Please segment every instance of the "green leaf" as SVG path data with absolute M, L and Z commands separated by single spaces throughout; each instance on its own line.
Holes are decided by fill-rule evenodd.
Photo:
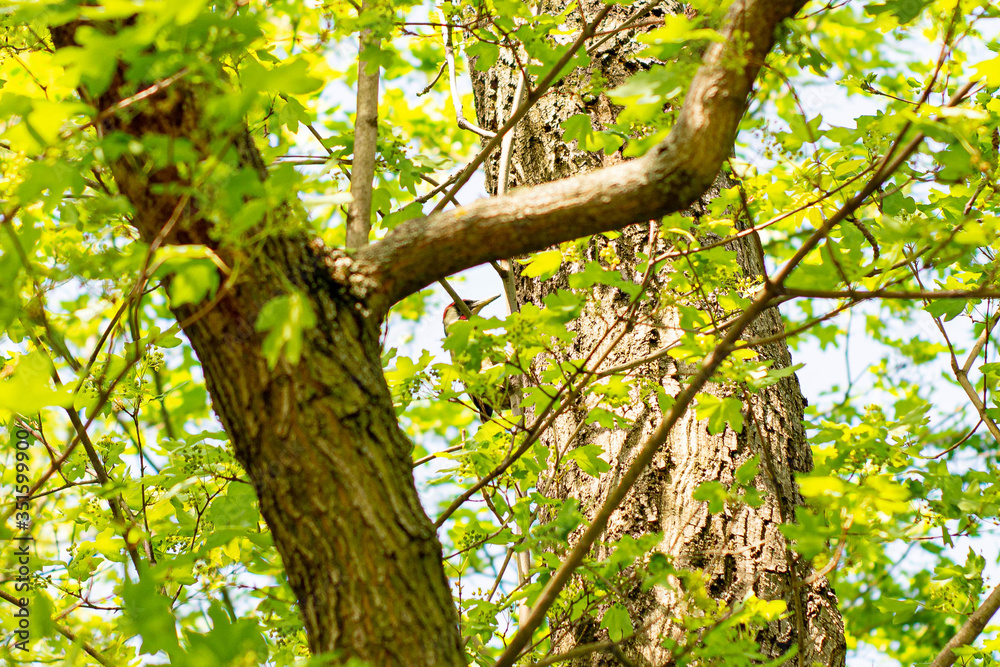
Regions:
M 546 280 L 554 275 L 561 265 L 562 261 L 562 252 L 556 248 L 538 253 L 531 258 L 522 272 L 523 276 Z
M 421 203 L 415 202 L 410 204 L 402 209 L 389 214 L 384 217 L 381 222 L 381 226 L 389 230 L 393 229 L 399 224 L 405 221 L 417 218 L 423 216 L 423 209 Z
M 1000 55 L 990 59 L 982 61 L 975 66 L 976 75 L 984 79 L 989 87 L 994 88 L 1000 86 Z
M 755 376 L 747 380 L 747 385 L 752 389 L 757 390 L 762 389 L 775 384 L 784 378 L 792 376 L 798 371 L 803 368 L 806 364 L 798 364 L 781 368 L 768 368 L 766 372 L 761 376 Z
M 210 260 L 188 260 L 170 263 L 174 274 L 170 281 L 168 289 L 171 299 L 171 303 L 174 307 L 192 303 L 198 303 L 207 297 L 214 295 L 219 285 L 218 269 Z
M 258 317 L 255 327 L 257 331 L 268 331 L 262 347 L 270 369 L 274 368 L 277 363 L 279 356 L 283 355 L 290 364 L 297 364 L 301 356 L 304 333 L 316 326 L 316 317 L 311 302 L 299 292 L 294 292 L 289 295 L 277 297 L 265 304 Z
M 760 455 L 754 455 L 737 469 L 735 473 L 735 478 L 738 485 L 743 486 L 750 482 L 758 475 L 759 471 Z
M 944 317 L 945 321 L 950 321 L 964 313 L 968 302 L 962 299 L 937 299 L 929 302 L 923 309 L 935 317 Z
M 710 394 L 700 393 L 697 398 L 698 402 L 696 412 L 698 419 L 708 419 L 708 432 L 713 435 L 722 432 L 727 425 L 738 433 L 742 431 L 743 426 L 742 401 L 733 397 L 720 398 Z
M 267 645 L 254 618 L 231 619 L 219 603 L 215 602 L 209 608 L 208 615 L 212 622 L 212 629 L 206 633 L 200 633 L 185 629 L 185 637 L 190 646 L 188 664 L 197 665 L 266 664 L 268 656 Z
M 149 571 L 144 568 L 138 582 L 123 582 L 121 590 L 124 618 L 134 635 L 141 639 L 141 653 L 151 655 L 164 651 L 169 655 L 179 651 L 176 628 L 176 621 L 171 608 L 171 600 L 161 593 L 159 585 Z
M 30 600 L 30 632 L 32 637 L 45 637 L 52 633 L 56 632 L 53 618 L 55 615 L 55 607 L 49 595 L 43 590 L 34 590 Z
M 623 279 L 620 270 L 608 270 L 602 267 L 598 261 L 588 261 L 581 271 L 571 273 L 568 278 L 570 287 L 574 289 L 586 289 L 598 284 L 606 285 L 618 288 L 630 296 L 636 296 L 642 288 L 636 283 Z
M 797 479 L 800 491 L 805 498 L 812 498 L 822 496 L 842 496 L 848 487 L 847 483 L 840 479 L 832 476 L 810 476 Z
M 167 246 L 158 250 L 155 257 L 157 268 L 154 275 L 168 278 L 168 291 L 173 306 L 177 306 L 200 302 L 207 297 L 215 294 L 219 284 L 218 268 L 215 263 L 214 252 L 205 245 L 193 245 Z
M 593 444 L 589 444 L 573 449 L 566 457 L 567 460 L 575 461 L 583 472 L 595 478 L 611 469 L 610 465 L 600 457 L 604 454 L 603 450 L 599 445 Z
M 931 4 L 931 0 L 888 0 L 878 3 L 871 3 L 865 7 L 865 13 L 871 15 L 876 16 L 883 13 L 890 13 L 895 16 L 897 21 L 901 24 L 908 23 L 917 17 L 927 6 Z
M 464 48 L 471 62 L 474 62 L 475 69 L 479 71 L 486 71 L 495 65 L 499 57 L 499 48 L 496 44 L 484 41 L 478 40 Z
M 602 150 L 609 155 L 619 149 L 624 143 L 624 138 L 615 133 L 604 131 L 593 131 L 590 116 L 586 114 L 576 114 L 562 122 L 560 126 L 565 130 L 563 140 L 567 142 L 577 141 L 580 149 L 589 152 L 594 152 Z
M 285 94 L 304 94 L 312 92 L 323 86 L 324 82 L 320 79 L 309 74 L 309 65 L 304 58 L 292 58 L 272 68 L 266 68 L 253 58 L 247 58 L 241 70 L 241 82 L 246 90 Z
M 663 105 L 679 99 L 686 88 L 688 82 L 683 70 L 675 65 L 667 66 L 658 64 L 645 71 L 641 71 L 630 78 L 622 85 L 608 92 L 609 97 L 618 104 L 634 106 L 633 113 L 644 113 L 652 120 L 652 113 L 661 112 Z
M 9 363 L 6 379 L 0 380 L 0 410 L 8 411 L 27 415 L 36 413 L 44 407 L 55 406 L 69 406 L 74 402 L 69 387 L 52 388 L 52 364 L 47 355 L 36 351 L 25 355 L 15 357 L 14 361 Z
M 708 509 L 710 513 L 715 514 L 723 511 L 725 504 L 729 497 L 729 494 L 725 487 L 718 480 L 710 480 L 700 484 L 696 490 L 692 493 L 692 498 L 697 501 L 708 502 Z
M 632 636 L 634 631 L 628 611 L 620 603 L 615 603 L 605 611 L 600 626 L 608 630 L 609 638 L 615 642 L 619 642 L 628 637 Z
M 255 492 L 249 484 L 230 483 L 225 495 L 217 496 L 210 506 L 206 515 L 209 520 L 218 528 L 234 527 L 255 529 L 259 526 L 260 516 L 256 508 L 257 500 Z
M 655 45 L 674 45 L 683 43 L 687 41 L 704 39 L 719 42 L 724 41 L 724 37 L 715 30 L 695 28 L 696 23 L 683 14 L 672 15 L 668 14 L 660 19 L 664 25 L 637 36 L 637 41 L 644 44 Z M 661 59 L 672 57 L 678 52 L 674 49 L 653 51 L 651 52 Z
M 919 607 L 919 603 L 912 600 L 905 600 L 886 598 L 876 600 L 875 605 L 879 610 L 892 614 L 894 623 L 898 625 L 906 622 L 916 613 Z

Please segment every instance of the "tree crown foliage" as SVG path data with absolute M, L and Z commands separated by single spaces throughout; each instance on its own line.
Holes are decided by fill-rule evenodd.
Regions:
M 46 0 L 6 8 L 0 47 L 0 329 L 0 400 L 8 443 L 2 450 L 3 538 L 32 534 L 30 593 L 5 595 L 3 606 L 31 597 L 31 660 L 113 664 L 291 664 L 309 655 L 300 610 L 250 483 L 212 409 L 200 366 L 171 308 L 186 306 L 199 318 L 261 261 L 267 240 L 295 233 L 343 248 L 354 146 L 354 92 L 358 35 L 368 40 L 360 57 L 382 76 L 370 235 L 375 242 L 436 205 L 480 149 L 480 137 L 454 122 L 472 100 L 449 88 L 449 59 L 460 77 L 512 57 L 530 80 L 574 91 L 586 105 L 604 97 L 622 110 L 601 128 L 581 113 L 562 123 L 563 141 L 589 152 L 640 159 L 668 138 L 705 51 L 717 42 L 729 4 L 695 0 L 682 15 L 638 15 L 641 70 L 621 86 L 575 74 L 590 64 L 606 34 L 600 26 L 578 47 L 579 6 L 558 13 L 510 0 L 369 3 L 282 0 L 229 3 Z M 491 666 L 517 627 L 517 606 L 534 603 L 584 523 L 584 507 L 551 496 L 554 470 L 571 465 L 594 477 L 609 469 L 597 444 L 550 452 L 510 412 L 474 430 L 466 392 L 485 394 L 505 377 L 530 374 L 522 405 L 543 418 L 582 395 L 590 422 L 611 428 L 629 424 L 620 408 L 638 398 L 669 411 L 675 398 L 626 367 L 600 367 L 597 351 L 571 356 L 572 321 L 598 304 L 597 288 L 617 288 L 630 306 L 614 325 L 624 327 L 636 313 L 673 308 L 683 335 L 661 353 L 680 369 L 697 369 L 717 351 L 727 329 L 785 266 L 778 303 L 794 349 L 849 351 L 864 337 L 872 364 L 855 369 L 806 413 L 816 469 L 797 479 L 806 502 L 782 528 L 794 553 L 833 581 L 851 648 L 866 646 L 903 665 L 930 662 L 988 591 L 984 569 L 997 565 L 999 368 L 995 350 L 1000 198 L 997 187 L 1000 110 L 1000 11 L 988 0 L 876 0 L 866 3 L 811 3 L 781 27 L 724 170 L 733 180 L 697 215 L 670 213 L 658 225 L 663 254 L 637 258 L 638 275 L 622 275 L 616 232 L 571 240 L 523 259 L 522 275 L 545 278 L 572 263 L 568 285 L 509 317 L 456 323 L 444 343 L 454 363 L 415 348 L 383 350 L 384 372 L 433 517 L 442 516 L 439 532 L 471 663 Z M 583 563 L 550 610 L 550 623 L 592 615 L 613 643 L 643 631 L 620 594 L 633 586 L 675 585 L 688 597 L 687 635 L 673 646 L 679 664 L 760 664 L 752 628 L 795 610 L 753 597 L 734 607 L 714 599 L 697 573 L 674 568 L 650 536 L 621 538 Z M 699 393 L 692 407 L 712 432 L 753 428 L 745 397 L 785 377 L 749 337 L 737 343 L 712 376 L 730 394 Z M 190 203 L 210 231 L 195 245 L 139 238 L 130 201 L 113 169 L 124 162 L 175 175 L 147 186 L 180 202 L 172 225 Z M 280 283 L 252 327 L 271 369 L 298 364 L 319 316 L 312 295 Z M 762 501 L 765 461 L 751 456 L 733 479 L 703 484 L 692 497 L 714 513 Z M 186 134 L 129 131 L 130 118 L 197 106 Z M 440 301 L 427 289 L 404 296 L 390 311 L 397 325 L 439 318 Z M 736 264 L 734 240 L 753 233 L 770 276 L 746 275 Z M 983 642 L 955 649 L 965 664 L 994 665 L 1000 643 L 989 633 Z M 533 571 L 520 584 L 505 563 L 523 551 L 534 555 Z M 49 30 L 77 22 L 73 44 L 57 49 Z M 239 138 L 248 131 L 263 163 L 241 161 Z M 527 658 L 544 661 L 551 648 L 543 628 Z M 12 494 L 27 487 L 31 494 L 28 524 Z M 650 290 L 642 276 L 663 270 L 663 289 Z M 488 477 L 475 502 L 452 504 Z M 570 360 L 538 366 L 535 358 L 555 352 Z M 4 572 L 17 573 L 11 550 L 0 555 Z M 19 458 L 18 433 L 26 433 L 31 455 Z M 1 649 L 12 663 L 25 657 L 10 643 Z M 17 618 L 3 612 L 4 634 L 17 630 Z

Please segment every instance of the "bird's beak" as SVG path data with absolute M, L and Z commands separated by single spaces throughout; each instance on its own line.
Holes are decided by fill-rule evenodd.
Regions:
M 476 301 L 470 303 L 469 308 L 473 315 L 478 315 L 481 310 L 487 305 L 498 299 L 500 295 L 496 295 L 487 299 Z

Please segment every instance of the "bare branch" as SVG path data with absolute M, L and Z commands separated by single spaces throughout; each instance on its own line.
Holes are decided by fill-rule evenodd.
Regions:
M 457 309 L 467 318 L 471 318 L 473 315 L 468 305 L 458 294 L 446 279 L 442 278 L 438 281 L 452 299 Z
M 558 75 L 583 45 L 593 34 L 597 27 L 610 12 L 614 5 L 607 5 L 595 18 L 593 22 L 583 28 L 577 38 L 531 92 L 525 101 L 511 116 L 504 125 L 497 130 L 496 134 L 461 172 L 455 184 L 449 192 L 449 197 L 453 195 L 465 185 L 478 168 L 492 153 L 499 145 L 503 137 L 541 98 L 555 82 Z M 440 202 L 431 213 L 438 213 L 444 208 L 445 202 Z M 513 58 L 517 61 L 517 49 L 512 49 Z
M 592 54 L 617 34 L 634 27 L 641 27 L 635 24 L 647 16 L 660 4 L 658 0 L 651 0 L 646 6 L 638 10 L 617 27 L 599 34 L 602 35 L 601 39 L 588 46 L 587 53 Z
M 530 667 L 546 667 L 557 664 L 561 662 L 568 662 L 575 659 L 588 656 L 592 653 L 606 651 L 617 645 L 610 640 L 577 646 L 573 649 L 547 657 L 537 662 L 531 663 Z
M 448 64 L 447 61 L 442 63 L 437 73 L 430 83 L 416 95 L 419 97 L 428 94 L 433 88 L 442 75 L 446 69 Z
M 151 97 L 165 89 L 183 77 L 189 72 L 188 68 L 184 67 L 174 74 L 163 79 L 143 90 L 127 98 L 121 100 L 110 107 L 102 110 L 90 121 L 82 125 L 70 128 L 61 134 L 61 139 L 68 139 L 75 132 L 79 132 L 90 127 L 95 126 L 116 113 L 138 102 Z
M 502 195 L 507 192 L 512 154 L 513 142 L 515 135 L 515 129 L 513 126 L 510 131 L 502 138 L 501 147 L 500 160 L 498 170 L 496 192 L 497 195 Z M 511 112 L 510 117 L 513 118 L 521 103 L 526 82 L 524 73 L 518 79 L 513 99 L 511 105 Z

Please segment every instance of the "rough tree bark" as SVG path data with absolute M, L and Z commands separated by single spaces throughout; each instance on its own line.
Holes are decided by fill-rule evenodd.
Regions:
M 751 591 L 759 598 L 786 600 L 790 615 L 761 629 L 757 636 L 764 654 L 773 658 L 785 653 L 802 638 L 802 664 L 843 665 L 846 646 L 836 598 L 825 578 L 803 586 L 810 572 L 807 564 L 797 564 L 777 527 L 794 518 L 794 507 L 802 502 L 793 475 L 813 467 L 802 421 L 804 403 L 797 380 L 792 376 L 753 396 L 746 407 L 746 429 L 711 435 L 690 411 L 674 428 L 666 444 L 608 524 L 606 541 L 662 531 L 661 549 L 679 567 L 702 570 L 710 595 L 734 606 Z M 592 68 L 567 74 L 562 85 L 544 97 L 517 126 L 507 189 L 552 181 L 620 163 L 622 154 L 589 153 L 563 141 L 561 123 L 575 114 L 587 113 L 596 131 L 615 121 L 619 111 L 603 93 L 595 98 L 581 95 L 581 89 L 595 73 L 605 78 L 609 90 L 646 66 L 632 56 L 642 47 L 633 38 L 643 28 L 617 33 L 592 53 Z M 632 425 L 618 430 L 583 424 L 588 408 L 582 401 L 561 417 L 543 438 L 550 452 L 562 451 L 576 433 L 575 446 L 597 443 L 606 453 L 612 469 L 597 479 L 583 473 L 575 463 L 563 463 L 552 494 L 579 499 L 584 512 L 592 516 L 635 455 L 636 445 L 646 439 L 663 417 L 656 402 L 635 389 L 632 404 L 618 412 Z M 660 586 L 645 593 L 637 588 L 628 592 L 631 618 L 645 629 L 624 648 L 636 664 L 667 665 L 671 653 L 660 646 L 660 636 L 682 641 L 685 631 L 677 619 L 687 613 L 674 593 Z M 470 66 L 479 125 L 493 131 L 508 119 L 521 75 L 507 52 L 485 73 Z M 680 338 L 677 313 L 668 307 L 643 314 L 607 359 L 606 367 L 628 364 Z M 754 483 L 768 500 L 759 508 L 744 506 L 711 515 L 706 503 L 692 500 L 692 494 L 702 482 L 718 480 L 729 488 L 738 467 L 755 455 L 761 456 L 760 473 Z M 573 324 L 575 343 L 564 359 L 582 359 L 602 338 L 629 302 L 626 294 L 614 288 L 598 286 L 598 304 Z M 598 235 L 589 242 L 586 261 L 597 260 L 603 248 L 612 245 L 623 277 L 640 283 L 639 252 L 651 257 L 666 249 L 662 238 L 650 249 L 650 224 L 628 226 L 614 242 Z M 608 638 L 595 619 L 585 616 L 579 621 L 562 625 L 553 617 L 554 642 L 560 651 Z M 542 306 L 544 296 L 568 286 L 567 276 L 583 266 L 569 263 L 548 281 L 518 276 L 518 301 Z M 678 394 L 685 371 L 667 357 L 629 371 L 644 381 L 661 384 L 669 396 Z M 750 235 L 735 247 L 744 276 L 755 279 L 763 274 L 758 240 Z M 764 313 L 747 333 L 749 338 L 777 335 L 784 329 L 775 308 Z M 786 344 L 774 343 L 758 348 L 759 355 L 781 369 L 792 364 Z M 610 32 L 637 12 L 634 7 L 618 7 L 600 28 Z M 723 177 L 687 213 L 700 216 L 720 188 L 731 184 Z M 650 18 L 683 11 L 682 5 L 669 1 L 655 4 L 648 14 Z M 573 664 L 620 665 L 614 655 L 596 653 Z M 499 160 L 487 163 L 487 189 L 496 192 Z M 556 14 L 571 3 L 555 0 L 542 3 L 541 12 Z M 584 1 L 584 16 L 594 16 L 603 5 L 600 0 Z M 721 396 L 732 395 L 736 388 L 710 385 L 704 391 Z M 663 272 L 652 280 L 649 290 L 666 289 Z M 722 315 L 711 297 L 697 305 Z M 539 372 L 551 359 L 539 358 L 534 365 Z
M 372 316 L 366 300 L 371 284 L 341 251 L 328 251 L 298 231 L 269 236 L 256 250 L 253 265 L 240 270 L 238 283 L 223 286 L 214 302 L 173 309 L 202 365 L 213 407 L 226 429 L 237 457 L 250 478 L 301 609 L 312 653 L 335 651 L 342 657 L 359 657 L 374 665 L 457 666 L 466 664 L 450 589 L 442 565 L 442 549 L 433 526 L 420 504 L 412 473 L 411 444 L 399 427 L 380 361 L 380 318 Z M 149 170 L 149 164 L 125 155 L 110 165 L 117 186 L 134 207 L 133 224 L 146 244 L 202 244 L 211 248 L 231 268 L 241 264 L 239 253 L 218 243 L 195 201 L 175 193 L 192 187 L 173 165 Z M 152 105 L 135 107 L 127 117 L 111 116 L 102 131 L 120 131 L 139 137 L 152 133 L 188 140 L 207 158 L 218 148 L 218 137 L 204 123 L 200 102 L 208 91 L 181 84 L 158 96 Z M 271 370 L 262 353 L 263 335 L 254 326 L 265 303 L 294 291 L 310 296 L 318 323 L 308 332 L 300 362 L 294 366 L 282 360 Z M 231 165 L 267 176 L 259 153 L 246 129 L 238 128 L 231 132 L 232 149 L 223 149 Z M 131 93 L 121 67 L 108 90 L 93 102 L 97 109 L 108 109 Z M 272 229 L 296 230 L 301 213 L 287 206 L 270 212 Z M 76 23 L 51 31 L 57 48 L 73 44 Z
M 728 24 L 749 30 L 749 39 L 728 37 L 708 51 L 673 133 L 646 158 L 605 170 L 401 224 L 382 240 L 349 257 L 310 241 L 293 204 L 271 210 L 252 248 L 228 246 L 202 205 L 214 195 L 202 180 L 195 189 L 190 169 L 126 152 L 106 165 L 133 209 L 132 224 L 149 246 L 202 244 L 234 270 L 213 297 L 200 304 L 177 307 L 175 313 L 202 364 L 208 389 L 236 454 L 251 479 L 300 606 L 312 651 L 359 659 L 381 667 L 435 667 L 464 664 L 457 619 L 441 560 L 441 547 L 415 492 L 409 443 L 398 426 L 381 367 L 378 333 L 389 307 L 404 296 L 457 270 L 686 208 L 710 186 L 731 146 L 754 79 L 771 46 L 776 25 L 799 10 L 802 0 L 736 0 Z M 202 159 L 266 176 L 259 152 L 246 128 L 210 126 L 203 112 L 204 101 L 218 93 L 209 79 L 178 76 L 172 85 L 122 104 L 150 81 L 121 61 L 108 87 L 96 96 L 81 88 L 81 98 L 91 106 L 100 130 L 186 141 Z M 265 303 L 294 291 L 309 297 L 319 321 L 306 334 L 301 361 L 268 367 L 255 323 Z M 80 20 L 50 28 L 56 50 L 73 45 Z M 109 33 L 127 28 L 128 22 L 87 20 Z M 731 66 L 746 55 L 746 66 Z

